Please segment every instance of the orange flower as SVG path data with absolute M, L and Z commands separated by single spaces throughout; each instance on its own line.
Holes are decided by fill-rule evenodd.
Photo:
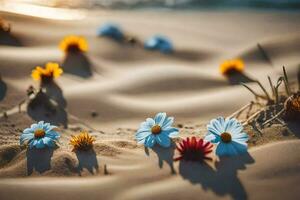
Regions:
M 85 151 L 89 150 L 93 147 L 93 143 L 96 141 L 94 137 L 88 134 L 90 133 L 84 131 L 79 134 L 80 135 L 74 136 L 70 136 L 72 137 L 70 141 L 70 145 L 74 146 L 73 147 L 72 152 L 80 150 Z
M 45 68 L 38 66 L 33 70 L 31 75 L 34 80 L 39 81 L 45 79 L 45 78 L 51 80 L 60 76 L 63 72 L 63 71 L 60 67 L 58 63 L 57 63 L 50 62 L 45 65 Z
M 80 36 L 70 35 L 71 36 L 66 36 L 60 43 L 59 48 L 66 53 L 73 52 L 86 52 L 88 49 L 88 44 L 85 38 Z
M 240 73 L 244 71 L 244 62 L 240 59 L 234 59 L 230 60 L 227 60 L 223 62 L 220 66 L 220 72 L 224 75 L 231 75 L 229 74 L 238 72 Z

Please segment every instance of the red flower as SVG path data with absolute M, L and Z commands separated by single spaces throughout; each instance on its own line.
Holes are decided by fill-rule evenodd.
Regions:
M 179 143 L 179 145 L 176 145 L 177 150 L 180 152 L 180 156 L 174 159 L 176 161 L 180 160 L 191 161 L 197 161 L 202 162 L 205 160 L 211 160 L 211 158 L 207 156 L 208 154 L 212 152 L 213 145 L 209 142 L 204 142 L 204 140 L 202 139 L 197 140 L 196 137 L 192 137 L 190 140 L 190 138 L 186 138 L 186 139 Z

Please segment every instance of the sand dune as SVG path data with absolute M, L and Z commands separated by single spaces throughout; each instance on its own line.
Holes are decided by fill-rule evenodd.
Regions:
M 267 198 L 278 199 L 285 197 L 292 199 L 298 199 L 297 185 L 299 184 L 299 168 L 300 156 L 294 152 L 299 151 L 299 141 L 286 141 L 252 149 L 249 155 L 242 156 L 237 158 L 229 158 L 217 161 L 212 166 L 181 162 L 182 163 L 174 163 L 174 171 L 175 175 L 171 173 L 171 169 L 168 165 L 169 159 L 172 154 L 161 149 L 155 149 L 149 153 L 149 159 L 142 150 L 136 149 L 128 149 L 115 157 L 107 154 L 108 158 L 102 156 L 96 147 L 98 165 L 107 162 L 109 172 L 113 175 L 107 176 L 103 175 L 103 166 L 99 167 L 98 177 L 77 179 L 71 178 L 58 179 L 48 178 L 44 176 L 62 175 L 66 176 L 76 173 L 76 161 L 74 153 L 65 152 L 62 150 L 57 150 L 51 160 L 51 170 L 43 174 L 44 178 L 14 179 L 1 179 L 0 184 L 1 198 L 6 199 L 33 198 L 54 199 L 64 199 L 69 198 L 80 199 L 84 197 L 88 199 L 106 198 L 113 199 L 151 199 L 155 198 L 172 199 L 197 199 L 201 198 L 210 199 L 226 199 L 230 198 L 237 199 L 263 199 Z M 26 176 L 21 172 L 25 161 L 19 160 L 17 156 L 15 161 L 7 169 L 1 170 L 1 175 L 10 173 L 16 176 Z M 83 166 L 87 176 L 88 172 L 90 166 Z M 161 169 L 157 163 L 161 158 L 163 162 Z M 268 152 L 272 152 L 273 156 L 264 156 Z M 48 166 L 39 166 L 41 169 Z M 19 158 L 25 152 L 20 153 Z M 94 163 L 89 161 L 89 164 Z
M 180 127 L 181 137 L 194 135 L 201 136 L 205 134 L 207 121 L 217 116 L 227 116 L 253 99 L 252 95 L 238 83 L 242 80 L 258 79 L 264 84 L 268 84 L 267 74 L 274 80 L 280 75 L 282 65 L 286 66 L 290 80 L 295 82 L 300 61 L 300 32 L 299 13 L 281 12 L 262 12 L 246 11 L 242 13 L 233 11 L 223 12 L 204 11 L 200 12 L 169 12 L 139 11 L 132 12 L 118 11 L 102 12 L 90 11 L 85 19 L 70 21 L 45 19 L 1 12 L 2 16 L 13 24 L 12 36 L 20 41 L 20 45 L 0 45 L 0 69 L 1 81 L 0 112 L 10 110 L 8 118 L 0 118 L 1 127 L 0 136 L 0 199 L 169 199 L 299 199 L 298 186 L 300 182 L 299 171 L 300 157 L 298 140 L 282 142 L 251 148 L 248 155 L 220 160 L 214 157 L 214 162 L 207 165 L 202 165 L 187 163 L 173 163 L 174 148 L 166 149 L 156 148 L 149 150 L 137 145 L 134 139 L 134 134 L 141 121 L 157 112 L 164 111 L 176 117 L 175 125 Z M 21 108 L 22 112 L 18 114 L 18 104 L 26 98 L 26 90 L 30 85 L 39 86 L 30 79 L 31 70 L 38 65 L 42 65 L 50 61 L 60 62 L 66 73 L 47 91 L 53 93 L 60 111 L 50 116 L 42 110 L 31 112 L 24 104 Z M 176 51 L 172 56 L 144 50 L 140 45 L 121 44 L 95 35 L 98 26 L 107 21 L 119 22 L 125 32 L 141 41 L 157 33 L 167 35 L 173 40 Z M 34 121 L 41 118 L 59 124 L 61 133 L 60 148 L 54 150 L 28 151 L 18 145 L 20 133 Z M 74 57 L 66 57 L 57 47 L 63 36 L 70 34 L 84 35 L 88 40 L 90 49 L 86 54 Z M 71 152 L 69 141 L 71 135 L 83 129 L 88 130 L 97 140 L 93 151 L 83 155 Z M 219 73 L 219 64 L 223 59 L 239 57 L 246 61 L 245 76 L 228 80 Z M 251 87 L 256 88 L 256 84 L 248 83 Z

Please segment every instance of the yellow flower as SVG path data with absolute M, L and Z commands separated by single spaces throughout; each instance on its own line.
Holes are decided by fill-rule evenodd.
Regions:
M 60 67 L 58 63 L 54 63 L 50 62 L 45 65 L 45 68 L 38 66 L 33 70 L 31 75 L 34 80 L 38 81 L 48 79 L 46 80 L 51 80 L 60 76 L 63 72 L 63 71 Z
M 233 59 L 231 60 L 227 60 L 223 62 L 220 66 L 220 72 L 224 75 L 228 75 L 235 72 L 240 72 L 240 73 L 244 71 L 244 62 L 240 59 Z
M 80 36 L 70 35 L 71 36 L 66 36 L 60 43 L 59 48 L 63 51 L 67 53 L 70 52 L 86 52 L 88 49 L 88 44 L 85 38 Z
M 86 151 L 92 148 L 93 147 L 93 143 L 96 141 L 94 137 L 88 134 L 90 133 L 84 131 L 79 134 L 80 135 L 74 136 L 70 136 L 72 137 L 70 141 L 70 145 L 74 146 L 73 147 L 72 152 L 80 150 L 85 151 Z

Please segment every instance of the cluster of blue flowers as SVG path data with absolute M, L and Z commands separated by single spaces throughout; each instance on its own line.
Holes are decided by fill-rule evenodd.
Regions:
M 216 152 L 217 156 L 232 156 L 245 153 L 247 152 L 247 147 L 248 135 L 243 131 L 243 127 L 241 123 L 237 120 L 233 118 L 227 119 L 222 118 L 224 117 L 219 117 L 219 118 L 211 120 L 207 127 L 208 132 L 205 137 L 204 140 L 212 143 L 217 145 Z M 142 122 L 139 129 L 136 134 L 136 139 L 139 144 L 143 144 L 147 147 L 153 147 L 156 143 L 164 147 L 170 147 L 171 143 L 171 138 L 178 136 L 179 132 L 177 128 L 172 127 L 174 119 L 173 117 L 169 117 L 164 113 L 159 113 L 153 118 L 147 118 L 145 122 Z
M 247 145 L 248 137 L 247 133 L 243 132 L 243 125 L 234 118 L 224 119 L 223 117 L 219 117 L 210 121 L 210 122 L 207 126 L 207 133 L 204 140 L 217 145 L 215 153 L 219 156 L 232 156 L 242 154 L 247 152 Z M 147 118 L 146 121 L 142 122 L 135 136 L 138 143 L 150 148 L 157 144 L 165 148 L 171 147 L 171 138 L 177 137 L 179 133 L 178 129 L 172 126 L 174 119 L 173 117 L 169 117 L 166 113 L 159 113 L 153 118 Z M 20 138 L 20 144 L 28 143 L 29 148 L 37 148 L 54 147 L 60 136 L 55 130 L 56 127 L 42 121 L 35 124 L 32 124 L 30 128 L 26 128 Z
M 159 35 L 155 35 L 147 39 L 144 43 L 144 48 L 150 50 L 159 51 L 163 53 L 168 54 L 173 52 L 173 47 L 172 43 L 167 37 Z M 117 41 L 123 41 L 125 37 L 124 33 L 123 32 L 118 25 L 111 23 L 107 23 L 103 25 L 98 29 L 97 34 L 98 36 L 107 37 Z

